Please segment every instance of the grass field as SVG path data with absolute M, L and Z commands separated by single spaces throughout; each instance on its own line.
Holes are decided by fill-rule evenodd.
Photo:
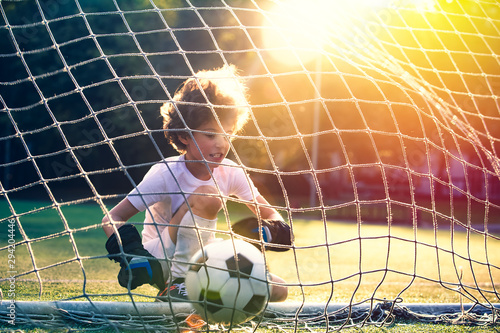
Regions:
M 284 278 L 290 285 L 289 300 L 299 302 L 359 302 L 369 299 L 394 299 L 400 296 L 405 303 L 459 303 L 459 295 L 455 290 L 461 273 L 464 290 L 481 302 L 487 301 L 498 303 L 498 297 L 495 293 L 500 286 L 500 242 L 482 235 L 452 230 L 448 226 L 436 231 L 432 229 L 414 230 L 410 227 L 364 224 L 329 222 L 325 225 L 319 220 L 294 220 L 293 227 L 295 238 L 295 250 L 282 253 L 267 253 L 266 257 L 270 270 Z M 21 214 L 22 229 L 16 229 L 16 241 L 21 241 L 21 233 L 31 240 L 29 248 L 26 243 L 16 246 L 15 257 L 15 269 L 19 275 L 16 282 L 16 300 L 64 300 L 88 297 L 93 300 L 118 301 L 131 301 L 115 280 L 119 266 L 106 259 L 104 245 L 106 238 L 100 227 L 102 212 L 98 206 L 86 203 L 61 207 L 61 211 L 67 222 L 66 227 L 54 208 L 43 209 L 50 203 L 31 201 L 17 201 L 13 203 L 17 214 Z M 12 270 L 7 267 L 7 237 L 0 239 L 0 257 L 0 273 Z M 136 301 L 152 301 L 147 296 L 155 295 L 156 291 L 151 286 L 142 286 L 134 291 Z M 0 219 L 11 215 L 5 202 L 0 202 Z M 447 327 L 445 332 L 468 332 L 466 327 Z M 421 323 L 403 326 L 410 332 L 421 329 Z M 424 330 L 432 332 L 440 326 L 426 325 Z M 2 289 L 7 289 L 7 281 L 0 283 Z M 136 216 L 133 221 L 141 223 L 142 217 Z M 7 231 L 6 220 L 0 226 Z

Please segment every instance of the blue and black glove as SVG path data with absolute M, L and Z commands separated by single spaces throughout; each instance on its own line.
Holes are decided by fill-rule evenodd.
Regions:
M 140 235 L 134 225 L 126 224 L 121 227 L 118 230 L 122 244 L 123 251 L 121 251 L 116 234 L 112 234 L 106 242 L 106 248 L 109 254 L 108 258 L 120 263 L 121 268 L 117 278 L 119 283 L 123 288 L 128 288 L 130 282 L 130 289 L 132 290 L 146 283 L 153 285 L 159 289 L 163 289 L 165 285 L 166 277 L 164 277 L 162 266 L 159 260 L 151 255 L 143 246 Z
M 292 240 L 291 230 L 289 226 L 281 220 L 266 220 L 264 219 L 259 221 L 256 217 L 248 217 L 232 225 L 232 230 L 236 233 L 242 236 L 261 241 L 260 234 L 262 230 L 262 238 L 266 250 L 276 251 L 280 252 L 289 250 Z M 260 249 L 260 244 L 255 242 L 255 246 Z M 272 246 L 273 244 L 286 245 L 288 246 Z

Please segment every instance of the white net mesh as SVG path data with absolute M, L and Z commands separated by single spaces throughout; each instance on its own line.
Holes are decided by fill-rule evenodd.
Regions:
M 179 0 L 103 1 L 5 1 L 0 1 L 0 226 L 4 236 L 0 241 L 0 283 L 3 293 L 2 324 L 10 328 L 9 301 L 82 301 L 151 302 L 155 291 L 147 285 L 131 292 L 119 287 L 115 278 L 118 269 L 106 257 L 100 221 L 107 210 L 136 186 L 153 163 L 176 153 L 165 141 L 158 109 L 172 97 L 178 85 L 198 71 L 235 63 L 250 88 L 251 121 L 231 147 L 231 158 L 242 165 L 262 193 L 290 224 L 295 238 L 291 252 L 265 254 L 270 270 L 278 270 L 289 286 L 289 300 L 300 307 L 274 308 L 261 323 L 262 327 L 300 329 L 314 324 L 327 329 L 390 322 L 392 306 L 399 302 L 470 303 L 490 310 L 499 299 L 500 259 L 500 105 L 500 4 L 496 1 L 405 0 L 395 1 L 183 1 Z M 68 326 L 67 318 L 86 326 L 149 329 L 157 324 L 168 330 L 186 326 L 185 322 L 159 316 L 102 316 L 102 312 L 66 311 L 56 320 L 53 314 L 30 315 L 19 308 L 15 315 L 18 325 Z M 218 221 L 223 235 L 227 223 L 247 214 L 237 201 L 231 200 Z M 477 317 L 459 312 L 454 322 L 496 323 L 498 315 L 493 311 L 491 316 Z M 316 307 L 302 317 L 302 309 L 311 304 L 324 304 L 321 311 Z M 350 307 L 378 303 L 383 304 L 349 312 Z M 437 315 L 418 319 L 438 322 L 444 318 Z M 139 226 L 144 217 L 136 216 L 133 221 Z M 332 309 L 328 306 L 340 303 L 347 305 Z

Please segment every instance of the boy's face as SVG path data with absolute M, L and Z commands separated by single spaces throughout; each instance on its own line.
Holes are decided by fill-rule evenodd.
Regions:
M 192 132 L 193 136 L 187 135 L 180 139 L 186 146 L 186 160 L 204 160 L 209 162 L 209 166 L 212 170 L 217 167 L 228 154 L 230 147 L 228 139 L 223 134 L 232 135 L 235 124 L 233 121 L 221 121 L 222 129 L 214 119 L 201 125 L 196 130 Z

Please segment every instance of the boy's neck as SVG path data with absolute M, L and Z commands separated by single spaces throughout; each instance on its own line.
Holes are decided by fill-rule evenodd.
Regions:
M 206 181 L 211 179 L 212 175 L 207 166 L 203 161 L 193 160 L 189 160 L 185 159 L 185 163 L 186 167 L 191 174 L 196 178 L 200 180 Z M 211 171 L 212 171 L 213 174 L 213 168 Z

